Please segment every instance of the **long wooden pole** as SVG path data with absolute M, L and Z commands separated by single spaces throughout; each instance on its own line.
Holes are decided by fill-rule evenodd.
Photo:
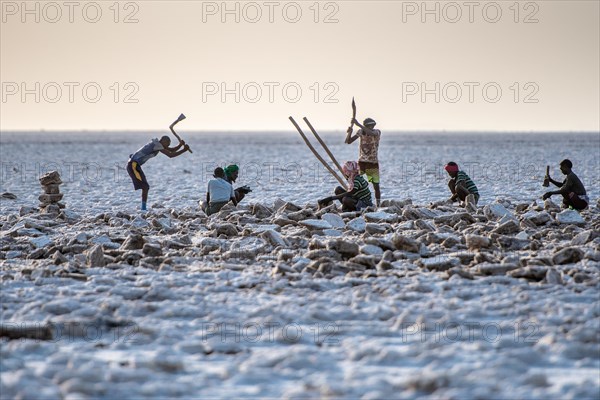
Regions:
M 343 176 L 344 174 L 341 166 L 336 159 L 326 144 L 318 134 L 312 125 L 306 117 L 303 118 L 303 119 L 310 129 L 320 144 L 326 152 L 330 158 L 336 166 L 342 175 Z
M 342 186 L 347 191 L 347 183 L 341 178 L 338 175 L 320 155 L 312 145 L 300 127 L 291 116 L 289 118 L 292 123 L 300 134 L 306 144 L 315 156 L 326 168 L 336 179 Z

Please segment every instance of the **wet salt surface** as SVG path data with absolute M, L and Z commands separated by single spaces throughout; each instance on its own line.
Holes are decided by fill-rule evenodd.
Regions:
M 384 130 L 379 153 L 381 173 L 382 198 L 411 198 L 417 205 L 449 198 L 446 184 L 448 177 L 442 166 L 453 159 L 477 184 L 481 196 L 480 204 L 486 204 L 499 197 L 522 201 L 538 198 L 544 191 L 541 185 L 547 164 L 551 166 L 551 176 L 560 182 L 563 178 L 557 164 L 564 158 L 570 158 L 591 199 L 600 197 L 600 161 L 597 151 L 600 145 L 600 134 L 520 134 L 498 133 L 473 134 L 391 133 L 386 135 Z M 236 133 L 182 133 L 194 152 L 172 159 L 160 154 L 143 166 L 151 187 L 149 202 L 169 207 L 196 206 L 198 200 L 205 198 L 206 186 L 215 167 L 237 162 L 241 168 L 238 186 L 248 184 L 254 189 L 248 200 L 271 203 L 278 197 L 303 205 L 329 195 L 337 183 L 314 157 L 298 135 L 287 133 L 276 134 Z M 125 168 L 128 156 L 154 137 L 159 137 L 167 132 L 141 133 L 8 133 L 2 132 L 2 178 L 0 190 L 15 193 L 22 202 L 37 205 L 38 187 L 37 178 L 49 170 L 58 169 L 65 183 L 61 188 L 71 209 L 78 212 L 99 212 L 112 209 L 133 210 L 139 207 L 140 192 L 134 192 Z M 343 143 L 345 133 L 328 133 L 322 135 L 340 162 L 357 158 L 359 144 L 347 145 Z
M 159 155 L 144 168 L 153 188 L 149 203 L 165 205 L 130 221 L 118 219 L 117 211 L 137 215 L 138 198 L 125 172 L 120 169 L 116 179 L 92 179 L 94 169 L 114 178 L 114 164 L 145 143 L 144 135 L 64 137 L 64 143 L 44 136 L 19 142 L 2 133 L 3 180 L 0 190 L 17 194 L 17 201 L 1 200 L 3 226 L 24 205 L 36 206 L 40 189 L 34 164 L 57 163 L 62 168 L 64 201 L 81 219 L 51 227 L 47 235 L 54 243 L 79 239 L 89 248 L 96 240 L 108 255 L 112 241 L 123 239 L 136 229 L 134 222 L 148 222 L 141 230 L 148 242 L 158 243 L 170 261 L 165 268 L 154 269 L 121 263 L 101 268 L 87 266 L 83 254 L 68 254 L 68 268 L 83 273 L 88 280 L 68 279 L 54 273 L 62 268 L 46 260 L 25 259 L 33 247 L 23 247 L 24 255 L 0 261 L 2 324 L 14 326 L 52 323 L 54 337 L 51 341 L 19 340 L 1 341 L 1 391 L 4 397 L 58 398 L 67 397 L 124 398 L 147 397 L 328 397 L 361 398 L 597 398 L 600 387 L 600 321 L 598 240 L 584 240 L 580 247 L 586 254 L 581 261 L 556 266 L 565 284 L 514 278 L 508 274 L 478 275 L 472 280 L 420 268 L 417 258 L 395 258 L 392 270 L 381 274 L 321 276 L 305 272 L 274 273 L 278 252 L 265 250 L 257 259 L 224 259 L 225 250 L 209 256 L 197 250 L 213 244 L 202 242 L 215 221 L 195 220 L 195 203 L 204 195 L 203 168 L 218 162 L 238 161 L 241 166 L 269 162 L 302 170 L 302 179 L 291 182 L 279 171 L 257 182 L 240 179 L 256 188 L 249 200 L 271 205 L 278 196 L 301 205 L 327 194 L 333 180 L 308 178 L 313 158 L 295 137 L 246 139 L 236 136 L 233 145 L 226 148 L 227 138 L 205 139 L 191 135 L 189 141 L 195 153 L 171 160 Z M 448 140 L 447 136 L 395 136 L 382 143 L 383 197 L 412 198 L 416 205 L 446 198 L 444 174 L 414 174 L 414 167 L 434 171 L 450 159 L 489 165 L 533 165 L 540 170 L 517 181 L 505 178 L 487 180 L 474 178 L 482 194 L 481 207 L 497 197 L 530 204 L 542 191 L 540 184 L 545 164 L 571 157 L 595 204 L 599 188 L 599 160 L 592 149 L 598 146 L 598 136 L 576 136 L 580 141 L 552 136 L 542 152 L 537 141 L 505 136 Z M 563 225 L 548 225 L 520 230 L 530 237 L 546 229 L 540 250 L 504 251 L 502 262 L 509 262 L 511 256 L 540 260 L 569 245 L 576 233 L 588 231 L 600 211 L 595 209 L 583 214 L 588 224 L 567 234 Z M 410 237 L 416 230 L 401 224 L 429 222 L 441 239 L 463 236 L 443 229 L 432 217 L 395 222 L 382 239 L 398 231 Z M 263 248 L 261 232 L 271 222 L 263 219 L 254 222 L 250 239 L 237 250 Z M 307 251 L 300 242 L 290 245 L 294 258 L 282 267 L 306 261 Z M 330 146 L 341 159 L 356 154 L 355 146 Z M 364 236 L 339 226 L 344 238 L 364 246 Z M 592 278 L 579 283 L 571 279 L 570 270 L 578 270 Z M 522 191 L 513 197 L 502 190 L 510 180 Z M 17 244 L 41 235 L 28 231 L 16 236 Z M 290 242 L 297 226 L 280 228 L 284 239 Z M 189 235 L 192 244 L 181 250 L 166 241 L 183 241 Z M 168 220 L 172 230 L 151 225 L 159 219 Z M 176 218 L 170 210 L 190 213 L 189 219 Z M 75 172 L 80 165 L 90 166 L 88 176 Z M 238 236 L 221 241 L 217 246 L 238 243 Z M 335 240 L 309 234 L 306 240 Z M 100 212 L 110 216 L 109 222 L 95 218 Z M 433 239 L 428 246 L 434 251 L 439 248 Z M 436 217 L 449 214 L 433 208 Z

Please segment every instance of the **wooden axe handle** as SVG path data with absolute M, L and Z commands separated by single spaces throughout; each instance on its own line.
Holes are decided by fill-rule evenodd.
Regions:
M 172 123 L 169 127 L 174 136 L 181 142 L 182 141 L 183 141 L 179 135 L 175 132 L 174 127 L 177 123 L 181 121 L 183 119 L 178 119 Z M 193 152 L 189 146 L 188 147 L 188 151 L 191 153 L 193 153 Z

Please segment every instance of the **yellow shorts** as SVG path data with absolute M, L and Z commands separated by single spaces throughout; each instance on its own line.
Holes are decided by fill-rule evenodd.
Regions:
M 366 175 L 369 182 L 376 184 L 380 184 L 379 167 L 379 163 L 372 163 L 360 161 L 358 163 L 359 165 L 360 173 Z

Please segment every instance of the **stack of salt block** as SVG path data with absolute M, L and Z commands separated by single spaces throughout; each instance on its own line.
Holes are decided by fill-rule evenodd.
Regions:
M 50 214 L 59 214 L 61 208 L 65 208 L 64 204 L 59 201 L 64 197 L 60 192 L 59 187 L 62 181 L 58 172 L 56 171 L 52 171 L 42 176 L 39 180 L 42 186 L 44 193 L 39 196 L 40 204 L 40 208 L 43 213 Z

